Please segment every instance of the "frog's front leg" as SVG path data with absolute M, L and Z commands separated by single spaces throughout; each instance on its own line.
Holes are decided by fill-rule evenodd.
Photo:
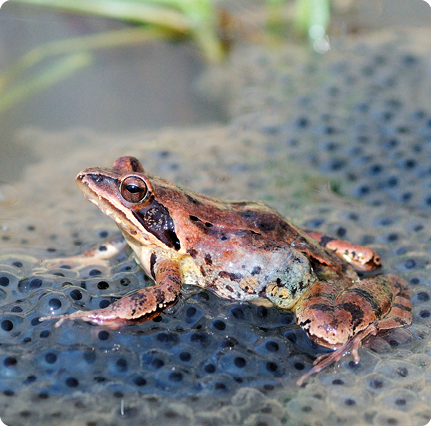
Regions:
M 337 256 L 352 264 L 356 270 L 363 271 L 370 271 L 379 268 L 381 265 L 381 260 L 379 255 L 374 250 L 369 247 L 355 245 L 347 241 L 331 237 L 322 233 L 306 229 L 303 231 L 319 242 L 319 244 L 329 250 L 334 252 Z
M 336 283 L 317 283 L 295 308 L 297 322 L 307 333 L 313 341 L 323 346 L 337 349 L 331 354 L 321 356 L 315 362 L 315 366 L 298 380 L 298 385 L 302 384 L 306 378 L 322 370 L 333 362 L 338 361 L 346 352 L 351 352 L 355 362 L 359 362 L 358 350 L 364 340 L 380 331 L 399 327 L 410 324 L 412 319 L 410 294 L 405 281 L 394 275 L 383 275 L 356 282 L 350 287 L 346 289 Z
M 148 287 L 123 298 L 103 309 L 88 311 L 80 311 L 70 314 L 40 318 L 41 321 L 52 319 L 57 319 L 56 327 L 60 326 L 65 320 L 81 320 L 113 329 L 119 328 L 123 326 L 146 321 L 156 316 L 175 303 L 180 293 L 181 283 L 181 274 L 178 262 L 171 260 L 163 259 L 154 265 L 155 286 Z

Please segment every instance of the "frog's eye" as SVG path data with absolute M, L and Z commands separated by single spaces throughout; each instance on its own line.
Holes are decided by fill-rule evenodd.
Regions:
M 144 200 L 148 194 L 148 188 L 145 182 L 141 178 L 132 176 L 131 177 L 127 177 L 121 182 L 120 187 L 120 192 L 122 196 L 127 202 L 136 203 L 140 202 Z

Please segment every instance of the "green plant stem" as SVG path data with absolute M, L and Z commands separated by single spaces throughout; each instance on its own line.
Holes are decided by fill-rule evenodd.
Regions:
M 330 18 L 330 4 L 329 0 L 296 0 L 295 9 L 295 26 L 297 33 L 303 36 L 308 35 L 309 30 L 314 25 L 320 25 L 326 31 Z
M 90 14 L 108 17 L 116 19 L 158 25 L 171 28 L 180 32 L 187 32 L 190 28 L 190 23 L 187 17 L 174 9 L 162 8 L 142 2 L 119 0 L 13 0 L 19 2 L 37 6 L 49 7 L 66 10 L 76 13 Z
M 191 34 L 203 50 L 207 58 L 212 62 L 219 62 L 224 56 L 223 49 L 217 36 L 214 7 L 211 0 L 154 0 L 150 1 L 140 0 L 14 0 L 12 1 L 38 6 L 57 8 L 77 13 L 92 14 L 117 19 L 155 25 L 171 31 L 183 34 Z
M 12 66 L 5 71 L 0 77 L 0 89 L 8 84 L 37 63 L 50 56 L 80 52 L 103 48 L 140 43 L 165 36 L 164 32 L 157 28 L 135 28 L 101 33 L 47 43 L 36 47 L 24 55 Z
M 49 69 L 42 72 L 35 77 L 23 83 L 21 83 L 16 87 L 11 89 L 0 96 L 0 113 L 6 110 L 23 99 L 32 95 L 66 78 L 77 70 L 88 66 L 91 61 L 91 55 L 87 53 L 80 53 L 78 54 L 70 55 L 60 60 L 49 68 Z

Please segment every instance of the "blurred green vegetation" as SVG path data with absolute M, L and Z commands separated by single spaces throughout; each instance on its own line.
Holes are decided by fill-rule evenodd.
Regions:
M 73 73 L 91 63 L 93 50 L 146 42 L 150 40 L 166 38 L 190 38 L 194 40 L 209 63 L 217 63 L 223 60 L 225 53 L 225 44 L 220 35 L 223 31 L 224 19 L 230 16 L 221 8 L 217 8 L 216 0 L 9 0 L 14 3 L 24 3 L 32 6 L 52 8 L 72 13 L 94 15 L 126 21 L 137 25 L 130 28 L 111 31 L 53 42 L 37 46 L 0 75 L 0 113 L 37 92 L 66 78 Z M 296 0 L 296 10 L 294 19 L 294 26 L 300 35 L 308 34 L 311 27 L 320 25 L 324 34 L 329 20 L 329 0 Z M 281 11 L 286 4 L 286 0 L 266 0 L 268 26 L 267 30 L 274 34 L 281 31 L 270 31 L 283 27 Z M 34 66 L 49 57 L 56 58 L 48 66 L 35 74 L 31 72 Z

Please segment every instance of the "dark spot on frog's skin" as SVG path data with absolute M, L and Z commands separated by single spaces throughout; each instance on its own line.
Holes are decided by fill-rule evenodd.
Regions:
M 130 301 L 136 304 L 137 305 L 141 305 L 145 303 L 146 303 L 147 299 L 146 295 L 143 293 L 135 293 L 130 296 Z
M 187 250 L 187 252 L 191 257 L 195 259 L 197 257 L 198 253 L 195 249 L 191 248 Z
M 357 288 L 350 290 L 354 293 L 360 296 L 369 303 L 375 314 L 378 318 L 381 316 L 382 312 L 381 307 L 376 301 L 373 295 L 367 291 L 363 289 Z
M 212 265 L 212 259 L 210 254 L 205 254 L 205 258 L 204 259 L 206 264 L 208 265 Z
M 157 260 L 157 257 L 155 253 L 152 253 L 150 257 L 150 272 L 151 276 L 155 281 L 155 274 L 154 267 Z
M 352 318 L 351 319 L 351 323 L 353 332 L 354 332 L 357 326 L 363 321 L 364 317 L 364 311 L 356 304 L 351 302 L 347 302 L 336 306 L 338 307 L 336 308 L 342 309 L 350 313 Z
M 309 309 L 312 309 L 323 312 L 332 312 L 334 311 L 334 307 L 326 304 L 320 303 L 319 304 L 315 304 L 310 306 Z
M 154 291 L 157 305 L 161 305 L 160 304 L 164 305 L 165 303 L 165 295 L 163 291 L 159 289 L 155 289 Z
M 185 195 L 188 201 L 193 204 L 195 205 L 199 205 L 200 203 L 200 201 L 199 201 L 193 197 L 186 193 L 185 194 Z
M 395 303 L 394 302 L 393 307 L 396 307 L 402 310 L 409 312 L 411 312 L 411 307 L 402 305 L 403 304 Z
M 336 239 L 325 235 L 321 237 L 319 241 L 318 241 L 321 246 L 326 247 L 326 245 L 330 242 L 335 240 Z
M 304 321 L 299 323 L 298 325 L 302 328 L 304 328 L 304 327 L 312 322 L 311 319 L 308 319 Z
M 207 283 L 206 287 L 209 288 L 217 289 L 218 287 L 216 283 L 217 283 L 217 279 L 213 279 L 210 283 Z
M 222 278 L 227 278 L 231 280 L 232 281 L 239 281 L 242 277 L 242 275 L 237 273 L 231 273 L 224 271 L 220 271 L 218 275 Z
M 202 264 L 200 267 L 200 271 L 203 277 L 206 277 L 206 273 L 204 268 Z
M 228 237 L 224 235 L 223 234 L 220 238 L 221 241 L 225 241 L 228 240 Z
M 214 225 L 208 222 L 205 222 L 205 226 L 208 227 L 208 228 L 213 226 Z
M 130 157 L 130 161 L 129 163 L 131 168 L 133 172 L 142 172 L 144 171 L 140 163 L 136 158 L 132 157 Z
M 227 285 L 226 288 L 229 292 L 234 292 L 233 288 L 231 286 Z
M 261 271 L 261 267 L 259 266 L 255 266 L 251 272 L 252 277 L 253 276 L 259 274 Z
M 257 223 L 257 227 L 261 230 L 265 232 L 269 232 L 274 230 L 275 228 L 275 224 L 271 222 L 268 222 L 262 221 Z
M 194 222 L 199 221 L 201 220 L 197 217 L 192 215 L 191 215 L 189 217 L 191 221 L 196 221 Z
M 405 325 L 409 325 L 410 323 L 405 321 L 405 320 L 399 317 L 393 317 L 392 319 L 396 322 L 402 326 Z
M 282 283 L 280 278 L 277 278 L 276 283 L 278 287 L 282 287 Z
M 170 279 L 173 283 L 177 285 L 177 287 L 181 285 L 182 281 L 180 277 L 176 275 L 172 276 L 173 275 L 170 275 Z M 178 291 L 174 289 L 173 291 L 174 293 Z

